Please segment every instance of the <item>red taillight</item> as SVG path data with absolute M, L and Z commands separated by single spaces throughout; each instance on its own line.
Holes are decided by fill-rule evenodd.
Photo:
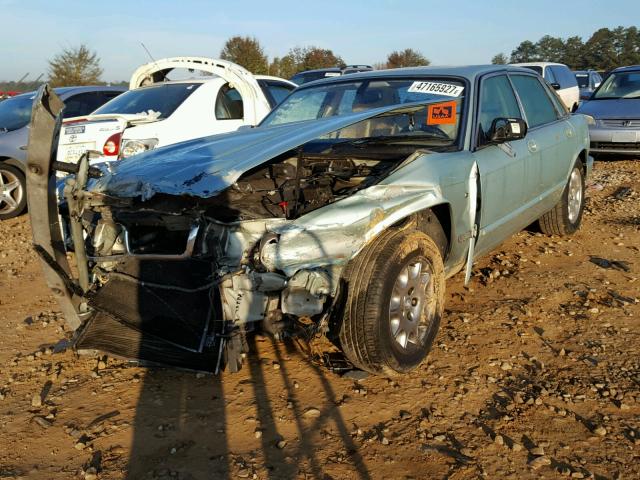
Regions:
M 87 121 L 87 118 L 78 118 L 76 119 L 68 120 L 64 120 L 63 123 L 64 126 L 68 125 L 85 122 Z
M 103 147 L 103 152 L 105 156 L 118 156 L 120 149 L 120 145 L 122 133 L 121 132 L 113 135 L 108 138 Z

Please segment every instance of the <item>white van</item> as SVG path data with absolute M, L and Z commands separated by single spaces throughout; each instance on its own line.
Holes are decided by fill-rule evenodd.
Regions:
M 572 113 L 577 108 L 580 100 L 580 95 L 578 85 L 575 77 L 571 70 L 564 64 L 548 62 L 528 62 L 511 64 L 533 70 L 540 74 L 551 87 L 555 89 L 565 105 Z
M 134 72 L 130 81 L 130 90 L 104 105 L 89 115 L 66 119 L 61 128 L 57 160 L 64 162 L 76 162 L 84 152 L 90 150 L 99 152 L 92 157 L 91 163 L 122 159 L 155 148 L 201 137 L 234 131 L 245 125 L 256 125 L 298 85 L 278 77 L 255 76 L 242 67 L 228 61 L 198 57 L 176 57 L 158 60 L 140 67 Z M 197 71 L 206 76 L 168 81 L 168 75 L 175 70 Z

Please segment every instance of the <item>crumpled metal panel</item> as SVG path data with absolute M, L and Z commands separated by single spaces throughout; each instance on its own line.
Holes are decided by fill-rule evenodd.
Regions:
M 192 140 L 161 148 L 128 158 L 111 165 L 113 173 L 108 173 L 94 183 L 89 190 L 124 197 L 140 197 L 145 200 L 158 193 L 173 195 L 186 195 L 204 198 L 213 197 L 237 181 L 243 173 L 303 144 L 319 137 L 364 120 L 399 112 L 415 110 L 436 101 L 390 106 L 347 115 L 266 127 L 262 127 Z

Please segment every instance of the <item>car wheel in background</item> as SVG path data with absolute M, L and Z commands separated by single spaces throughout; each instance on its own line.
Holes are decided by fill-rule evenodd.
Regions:
M 539 225 L 544 234 L 564 236 L 572 234 L 579 229 L 584 209 L 585 197 L 585 182 L 583 170 L 581 162 L 577 161 L 572 170 L 560 200 L 553 209 L 543 215 L 539 220 Z
M 24 174 L 16 167 L 4 163 L 0 163 L 0 220 L 4 220 L 18 216 L 25 210 L 27 202 L 26 195 L 26 183 Z
M 412 230 L 389 230 L 367 247 L 350 263 L 345 272 L 347 295 L 339 332 L 340 344 L 347 358 L 357 367 L 372 373 L 390 374 L 407 372 L 418 366 L 422 362 L 429 351 L 437 333 L 444 306 L 445 280 L 443 262 L 438 246 L 428 235 Z

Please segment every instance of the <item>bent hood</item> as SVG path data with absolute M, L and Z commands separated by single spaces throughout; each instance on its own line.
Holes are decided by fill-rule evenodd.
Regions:
M 257 128 L 196 139 L 164 147 L 110 164 L 111 171 L 100 178 L 91 186 L 90 190 L 120 197 L 140 197 L 145 200 L 158 193 L 173 195 L 186 195 L 204 198 L 213 197 L 237 181 L 243 173 L 286 152 L 324 135 L 364 120 L 371 118 L 419 110 L 428 104 L 443 102 L 441 100 L 383 107 L 342 116 Z
M 590 115 L 597 119 L 640 119 L 640 99 L 612 99 L 606 100 L 590 100 L 582 104 L 579 108 L 576 113 L 580 113 Z

